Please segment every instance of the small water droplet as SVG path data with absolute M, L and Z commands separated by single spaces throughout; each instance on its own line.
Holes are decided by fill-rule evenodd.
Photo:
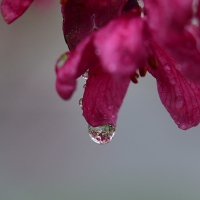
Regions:
M 61 68 L 64 64 L 67 59 L 67 57 L 66 53 L 65 53 L 61 55 L 56 64 L 57 69 L 58 68 Z
M 110 116 L 114 119 L 115 117 L 116 119 L 116 115 L 115 115 Z
M 113 105 L 109 105 L 108 108 L 108 110 L 112 110 L 113 109 Z
M 170 81 L 171 84 L 174 85 L 175 85 L 177 81 L 176 78 L 171 78 Z
M 177 120 L 179 117 L 179 115 L 175 115 L 177 114 L 173 115 L 173 119 Z
M 170 72 L 171 69 L 169 65 L 165 65 L 164 68 L 166 72 Z
M 106 124 L 106 125 L 95 127 L 94 127 L 90 125 L 88 125 L 88 129 L 89 135 L 92 140 L 93 141 L 98 144 L 105 144 L 111 141 L 115 134 L 115 126 L 109 125 L 111 124 Z
M 190 119 L 189 122 L 189 124 L 193 124 L 194 123 L 193 119 Z
M 83 99 L 82 97 L 79 101 L 79 105 L 82 109 L 82 105 Z
M 88 79 L 88 71 L 86 71 L 83 75 L 82 73 L 82 78 L 86 80 Z
M 176 99 L 176 108 L 179 109 L 183 107 L 184 103 L 184 98 L 181 96 L 177 96 Z

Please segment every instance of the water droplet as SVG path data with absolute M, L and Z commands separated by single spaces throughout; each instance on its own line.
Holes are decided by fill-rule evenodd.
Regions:
M 115 134 L 115 126 L 109 125 L 111 124 L 106 124 L 106 125 L 95 127 L 90 126 L 92 125 L 88 125 L 88 129 L 89 135 L 92 140 L 93 141 L 98 144 L 105 144 L 111 141 Z
M 83 99 L 82 97 L 79 101 L 79 105 L 82 109 L 82 105 Z
M 88 71 L 86 71 L 82 76 L 83 79 L 87 80 L 88 78 Z
M 108 108 L 108 110 L 112 110 L 114 106 L 113 105 L 109 105 Z
M 181 96 L 177 96 L 176 99 L 176 108 L 179 109 L 183 107 L 184 103 L 184 98 Z
M 189 122 L 189 124 L 193 124 L 194 123 L 193 119 L 190 119 Z
M 171 78 L 170 81 L 171 84 L 174 85 L 175 85 L 177 81 L 176 78 Z
M 67 57 L 66 53 L 65 53 L 61 55 L 56 64 L 57 69 L 58 68 L 61 68 L 64 64 L 67 59 Z
M 116 115 L 115 115 L 110 116 L 114 119 L 115 117 L 116 119 Z
M 164 68 L 166 72 L 170 72 L 171 69 L 169 65 L 165 65 Z
M 179 117 L 179 115 L 175 115 L 177 114 L 173 115 L 173 119 L 177 120 Z

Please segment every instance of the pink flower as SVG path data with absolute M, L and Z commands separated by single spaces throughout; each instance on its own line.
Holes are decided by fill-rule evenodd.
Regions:
M 192 24 L 191 19 L 194 17 L 200 18 L 200 6 L 198 6 L 197 13 L 193 12 L 192 5 L 193 0 L 164 0 L 144 0 L 144 17 L 141 17 L 141 9 L 138 5 L 136 0 L 115 0 L 111 1 L 107 0 L 74 0 L 62 5 L 62 11 L 64 20 L 63 25 L 64 36 L 69 47 L 72 51 L 65 54 L 58 60 L 56 67 L 57 80 L 56 81 L 56 88 L 60 96 L 66 100 L 71 97 L 76 87 L 76 79 L 87 70 L 89 70 L 89 74 L 83 98 L 83 115 L 88 123 L 93 126 L 101 126 L 107 124 L 116 125 L 117 115 L 128 87 L 131 80 L 136 84 L 138 76 L 137 69 L 142 77 L 145 75 L 146 69 L 156 78 L 159 95 L 163 104 L 179 128 L 185 130 L 197 125 L 200 121 L 200 82 L 194 80 L 200 80 L 200 40 L 199 27 Z

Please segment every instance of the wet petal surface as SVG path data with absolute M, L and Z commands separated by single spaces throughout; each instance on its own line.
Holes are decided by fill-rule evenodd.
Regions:
M 95 68 L 90 68 L 89 73 L 89 77 L 86 83 L 86 86 L 83 98 L 83 115 L 88 123 L 94 127 L 98 126 L 102 126 L 106 124 L 110 124 L 116 126 L 117 115 L 120 107 L 122 103 L 128 87 L 130 81 L 130 77 L 117 77 L 103 71 L 100 65 L 98 67 L 97 64 Z
M 199 124 L 200 120 L 200 82 L 192 81 L 183 77 L 179 71 L 175 68 L 175 63 L 158 45 L 154 43 L 153 47 L 156 53 L 156 56 L 158 60 L 158 68 L 155 70 L 149 69 L 150 73 L 157 79 L 157 83 L 159 95 L 163 104 L 175 122 L 178 126 L 180 128 L 184 130 L 188 129 Z

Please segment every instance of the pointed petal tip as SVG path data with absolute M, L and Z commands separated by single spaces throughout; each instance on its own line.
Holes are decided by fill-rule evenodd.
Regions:
M 10 0 L 2 0 L 1 5 L 0 3 L 1 11 L 2 15 L 4 19 L 7 24 L 10 24 L 20 17 L 28 8 L 33 1 L 34 0 L 14 0 L 16 1 Z
M 71 84 L 70 86 L 70 84 L 66 84 L 62 83 L 57 80 L 56 83 L 56 88 L 57 92 L 59 95 L 63 100 L 67 100 L 71 98 L 76 87 L 76 82 L 75 84 Z

